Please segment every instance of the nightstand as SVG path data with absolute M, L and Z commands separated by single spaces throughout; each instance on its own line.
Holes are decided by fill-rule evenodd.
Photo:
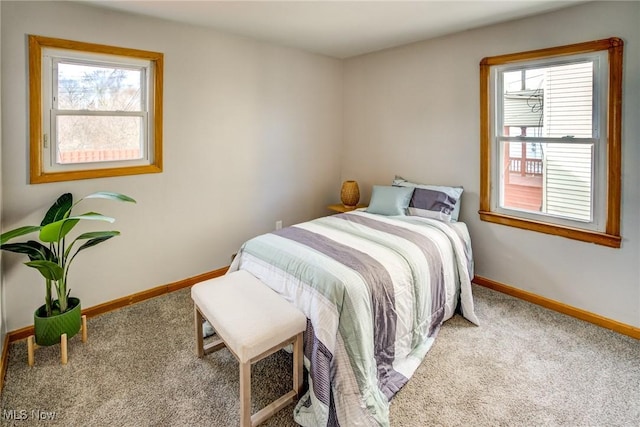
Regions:
M 327 209 L 339 213 L 343 213 L 351 211 L 357 208 L 365 208 L 368 206 L 366 205 L 358 204 L 356 207 L 352 208 L 348 208 L 346 207 L 342 204 L 335 204 L 327 206 Z

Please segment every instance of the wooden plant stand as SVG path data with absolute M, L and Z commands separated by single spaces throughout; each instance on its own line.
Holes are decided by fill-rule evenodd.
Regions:
M 31 335 L 27 338 L 28 356 L 28 366 L 34 366 L 35 362 L 35 351 L 39 346 L 35 342 L 35 335 Z M 66 365 L 68 360 L 67 351 L 67 334 L 62 334 L 60 344 L 61 364 Z M 81 336 L 82 343 L 86 343 L 87 339 L 87 328 L 86 315 L 82 315 Z

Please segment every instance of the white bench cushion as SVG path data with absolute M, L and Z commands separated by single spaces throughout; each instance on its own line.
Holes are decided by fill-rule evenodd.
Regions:
M 246 362 L 306 329 L 306 318 L 304 314 L 278 294 L 251 274 L 242 269 L 223 276 L 205 281 L 194 285 L 191 290 L 191 296 L 200 311 L 211 324 L 220 337 L 242 363 Z

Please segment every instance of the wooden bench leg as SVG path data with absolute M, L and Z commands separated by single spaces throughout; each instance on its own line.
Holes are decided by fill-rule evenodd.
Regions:
M 298 399 L 301 395 L 303 383 L 303 359 L 304 355 L 303 350 L 303 334 L 302 332 L 298 334 L 294 343 L 293 354 L 293 389 L 297 394 Z
M 240 423 L 241 427 L 252 427 L 251 406 L 251 361 L 243 363 L 240 363 Z
M 292 389 L 251 416 L 251 425 L 256 426 L 260 424 L 288 405 L 295 402 L 300 395 L 302 389 L 303 379 L 303 333 L 301 332 L 292 338 L 276 346 L 251 360 L 254 363 L 272 354 L 276 350 L 280 350 L 292 343 L 294 352 L 293 357 L 293 385 Z M 241 399 L 246 398 L 242 393 L 242 384 L 241 387 Z M 250 395 L 248 405 L 250 406 Z
M 206 354 L 217 351 L 227 346 L 221 338 L 215 339 L 206 345 L 204 344 L 203 323 L 204 317 L 201 313 L 196 305 L 194 303 L 194 322 L 196 342 L 196 353 L 198 357 L 202 358 Z
M 196 353 L 199 358 L 203 358 L 204 354 L 203 333 L 202 328 L 203 318 L 197 306 L 194 303 L 194 325 L 195 329 L 196 349 Z

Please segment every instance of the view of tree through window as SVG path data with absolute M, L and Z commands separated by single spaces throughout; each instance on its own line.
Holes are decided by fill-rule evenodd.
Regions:
M 64 181 L 162 172 L 163 158 L 162 148 L 163 128 L 163 73 L 164 55 L 158 52 L 33 35 L 29 35 L 29 140 L 30 183 L 35 184 Z
M 128 159 L 140 159 L 142 155 L 143 98 L 142 94 L 143 74 L 142 70 L 57 62 L 57 96 L 54 100 L 54 109 L 58 110 L 57 115 L 57 143 L 58 149 L 57 162 L 61 164 L 91 162 Z

